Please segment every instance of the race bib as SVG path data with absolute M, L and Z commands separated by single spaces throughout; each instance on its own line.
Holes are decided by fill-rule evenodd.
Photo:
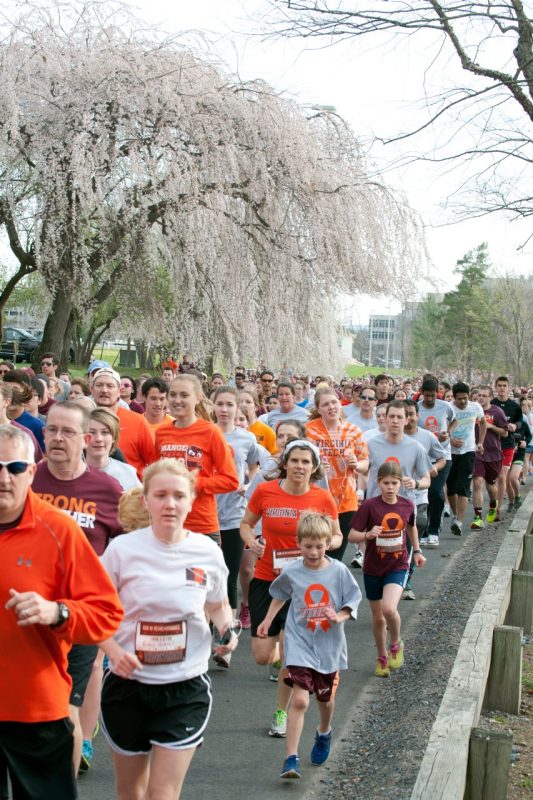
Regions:
M 179 662 L 185 660 L 187 640 L 187 621 L 166 622 L 168 623 L 140 621 L 136 625 L 135 646 L 135 652 L 141 663 L 153 665 L 158 664 L 167 664 Z
M 274 570 L 281 571 L 285 566 L 301 557 L 301 551 L 298 547 L 293 549 L 283 550 L 273 550 L 273 566 Z
M 396 532 L 384 534 L 383 533 L 376 538 L 376 545 L 379 550 L 383 552 L 394 552 L 403 550 L 403 532 L 394 531 Z

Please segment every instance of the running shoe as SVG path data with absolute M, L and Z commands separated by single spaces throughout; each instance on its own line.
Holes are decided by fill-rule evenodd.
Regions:
M 284 763 L 280 777 L 283 779 L 297 779 L 301 778 L 300 758 L 296 755 L 292 755 L 287 757 Z
M 404 661 L 404 645 L 402 640 L 390 645 L 388 653 L 388 665 L 390 669 L 394 670 L 398 669 L 403 665 Z
M 428 543 L 428 536 L 423 536 L 419 539 L 419 543 L 421 547 L 427 547 Z
M 251 626 L 251 619 L 250 614 L 249 607 L 241 603 L 238 617 L 242 627 L 242 629 L 249 629 Z
M 449 505 L 445 504 L 443 512 L 445 518 L 446 517 L 450 517 L 452 512 L 451 513 L 451 509 Z
M 82 744 L 82 748 L 81 759 L 79 769 L 80 772 L 86 772 L 90 768 L 91 764 L 94 754 L 94 749 L 92 744 L 90 740 L 84 739 Z
M 453 517 L 453 519 L 451 525 L 451 531 L 454 535 L 459 536 L 463 535 L 462 534 L 462 523 L 457 517 Z
M 279 676 L 282 666 L 281 658 L 277 660 L 272 662 L 269 666 L 269 680 L 274 682 L 278 682 Z
M 489 507 L 489 509 L 487 513 L 486 518 L 487 523 L 491 524 L 495 522 L 497 520 L 498 514 L 498 505 L 494 506 L 496 507 Z
M 520 495 L 518 495 L 515 497 L 514 504 L 514 510 L 519 510 L 522 504 L 522 499 Z
M 364 558 L 364 554 L 359 550 L 358 550 L 351 561 L 351 566 L 355 568 L 362 568 L 363 566 Z
M 315 739 L 311 754 L 311 763 L 314 765 L 323 765 L 329 757 L 331 745 L 332 731 L 326 734 L 322 734 L 317 730 L 315 735 Z
M 376 659 L 375 669 L 374 672 L 375 676 L 382 677 L 388 677 L 390 674 L 390 670 L 388 660 L 388 655 L 380 656 Z
M 219 666 L 227 669 L 230 667 L 231 659 L 231 652 L 224 655 L 221 655 L 214 651 L 213 656 L 214 662 Z
M 412 588 L 411 579 L 409 576 L 404 589 L 401 600 L 415 600 L 416 596 Z
M 274 714 L 271 726 L 268 733 L 271 737 L 282 738 L 286 736 L 287 716 L 287 712 L 279 708 Z
M 476 530 L 483 529 L 484 525 L 483 520 L 481 516 L 475 516 L 470 526 L 471 530 Z
M 425 545 L 429 548 L 434 548 L 439 547 L 439 537 L 436 535 L 429 535 L 428 538 L 427 545 Z

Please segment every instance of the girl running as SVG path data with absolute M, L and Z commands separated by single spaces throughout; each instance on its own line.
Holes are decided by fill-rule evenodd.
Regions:
M 382 495 L 364 501 L 352 519 L 349 541 L 366 544 L 363 568 L 365 591 L 371 607 L 373 635 L 378 653 L 375 669 L 375 676 L 385 677 L 402 666 L 404 646 L 400 636 L 401 620 L 397 609 L 408 576 L 409 562 L 406 539 L 406 533 L 412 545 L 412 556 L 417 567 L 421 568 L 427 561 L 420 549 L 416 524 L 416 509 L 411 501 L 398 496 L 402 483 L 403 472 L 397 462 L 386 462 L 378 468 L 377 479 Z M 390 644 L 387 651 L 387 629 L 390 635 Z
M 188 470 L 197 473 L 196 492 L 191 511 L 186 521 L 186 527 L 195 532 L 210 535 L 219 545 L 221 540 L 215 495 L 236 491 L 240 486 L 231 451 L 220 429 L 211 422 L 200 382 L 196 376 L 185 373 L 175 377 L 170 386 L 168 402 L 169 412 L 174 418 L 173 422 L 162 425 L 156 430 L 155 445 L 158 458 L 174 458 L 184 464 Z

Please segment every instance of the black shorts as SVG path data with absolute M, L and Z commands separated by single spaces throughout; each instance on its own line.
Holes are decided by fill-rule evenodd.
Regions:
M 256 578 L 253 578 L 250 583 L 249 590 L 249 608 L 251 620 L 251 637 L 257 637 L 257 629 L 266 616 L 272 600 L 269 590 L 272 582 Z M 268 632 L 269 637 L 274 637 L 278 636 L 285 626 L 286 619 L 290 603 L 288 601 L 274 618 Z
M 69 718 L 59 720 L 34 723 L 0 722 L 0 749 L 8 766 L 14 798 L 22 800 L 73 800 L 78 797 L 72 759 L 74 746 L 73 725 Z
M 211 683 L 207 674 L 179 682 L 164 684 L 144 684 L 134 680 L 124 679 L 108 671 L 103 680 L 101 703 L 102 729 L 112 749 L 121 755 L 133 755 L 148 754 L 154 744 L 172 750 L 183 750 L 195 748 L 202 744 L 205 731 L 210 716 L 212 703 Z
M 452 454 L 452 463 L 446 483 L 448 495 L 457 495 L 465 497 L 469 497 L 473 472 L 475 453 L 473 451 L 460 454 Z
M 82 645 L 74 644 L 71 649 L 68 656 L 68 673 L 71 677 L 73 682 L 69 703 L 77 707 L 82 707 L 88 683 L 91 675 L 94 662 L 98 653 L 98 646 L 94 645 Z

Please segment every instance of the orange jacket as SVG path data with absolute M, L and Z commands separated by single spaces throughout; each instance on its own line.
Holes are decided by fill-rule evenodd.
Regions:
M 72 518 L 36 496 L 30 489 L 22 517 L 16 529 L 2 531 L 0 538 L 0 557 L 2 565 L 0 578 L 0 720 L 30 723 L 58 720 L 67 716 L 72 681 L 67 672 L 67 657 L 72 643 L 93 644 L 111 637 L 119 626 L 124 613 L 115 589 L 84 533 Z M 4 609 L 9 596 L 9 588 L 20 592 L 35 591 L 46 599 L 65 603 L 70 611 L 70 621 L 56 629 L 37 624 L 26 627 L 18 626 L 15 611 Z
M 276 451 L 276 435 L 273 429 L 259 420 L 257 420 L 249 426 L 248 430 L 253 433 L 256 438 L 257 442 L 265 448 L 273 455 Z
M 144 467 L 156 460 L 153 438 L 149 427 L 143 415 L 131 411 L 122 407 L 118 406 L 115 412 L 119 419 L 120 425 L 120 434 L 118 445 L 128 463 L 136 468 L 140 481 L 141 480 Z
M 198 418 L 192 425 L 181 429 L 172 423 L 165 424 L 157 429 L 155 443 L 157 458 L 175 458 L 185 464 L 190 471 L 198 470 L 196 482 L 196 495 L 192 508 L 184 523 L 185 528 L 198 533 L 213 533 L 219 531 L 215 494 L 222 494 L 238 490 L 239 482 L 231 450 L 219 428 L 212 423 Z

